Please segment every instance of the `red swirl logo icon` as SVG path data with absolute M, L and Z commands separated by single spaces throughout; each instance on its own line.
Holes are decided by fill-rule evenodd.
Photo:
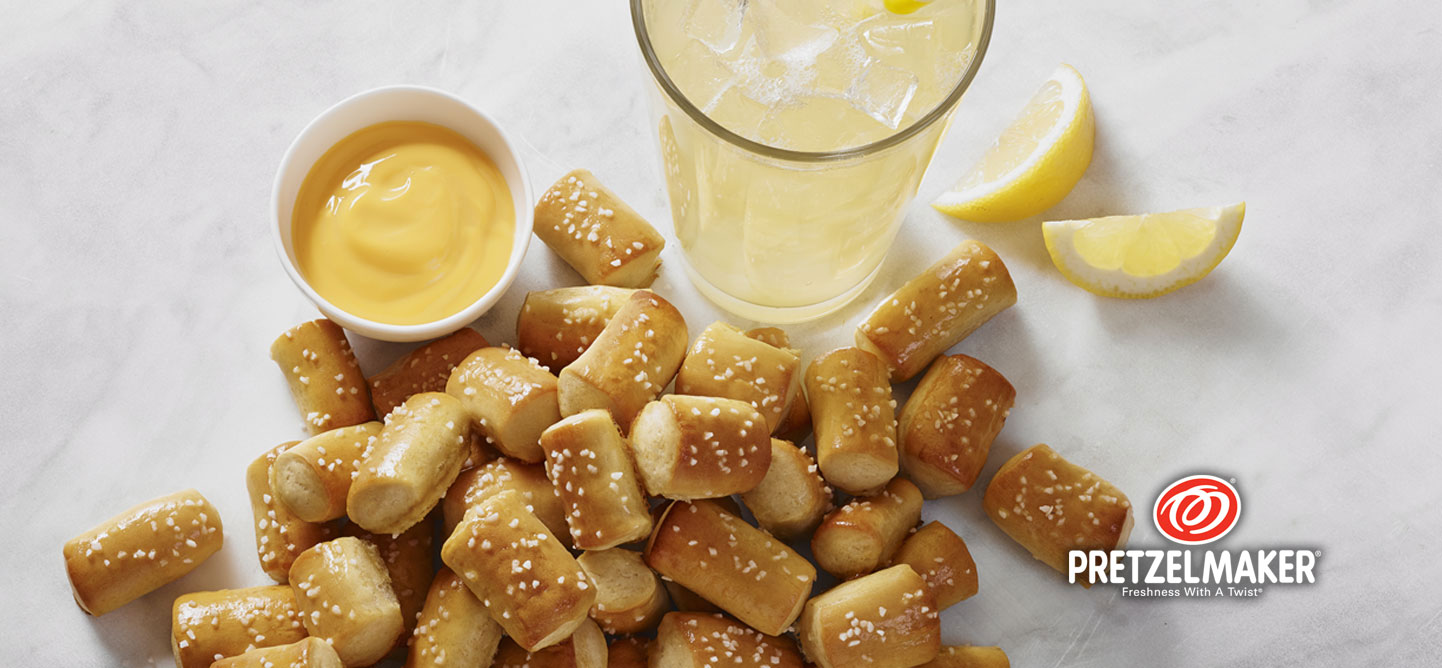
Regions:
M 1236 489 L 1227 481 L 1211 475 L 1195 475 L 1178 480 L 1167 487 L 1157 498 L 1154 508 L 1154 522 L 1161 533 L 1177 543 L 1199 545 L 1215 541 L 1229 533 L 1240 516 L 1240 498 Z

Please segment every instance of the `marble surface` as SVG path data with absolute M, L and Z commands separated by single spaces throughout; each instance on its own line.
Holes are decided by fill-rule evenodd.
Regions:
M 1434 563 L 1441 546 L 1436 332 L 1442 323 L 1442 252 L 1435 233 L 1441 203 L 1442 9 L 1422 1 L 1301 0 L 1164 3 L 1129 1 L 1002 3 L 991 52 L 963 104 L 879 279 L 853 307 L 792 332 L 809 354 L 845 343 L 866 307 L 959 239 L 980 237 L 1004 256 L 1019 286 L 1020 302 L 957 347 L 1002 370 L 1020 394 L 985 475 L 1018 449 L 1043 441 L 1115 482 L 1142 506 L 1183 473 L 1214 472 L 1237 479 L 1247 511 L 1223 547 L 1308 546 L 1322 551 L 1317 585 L 1269 588 L 1260 598 L 1152 602 L 1121 599 L 1114 588 L 1078 589 L 1030 559 L 982 516 L 978 490 L 926 506 L 965 536 L 980 566 L 981 594 L 944 613 L 946 641 L 1002 644 L 1016 665 L 1425 665 L 1442 658 L 1442 573 Z M 266 228 L 270 178 L 284 147 L 309 118 L 337 99 L 380 84 L 420 82 L 452 90 L 491 112 L 519 136 L 538 190 L 573 166 L 587 166 L 669 233 L 660 169 L 647 129 L 642 70 L 620 1 L 408 3 L 152 2 L 7 2 L 0 28 L 0 402 L 8 415 L 0 442 L 0 536 L 4 536 L 0 660 L 4 665 L 167 666 L 170 601 L 185 591 L 266 583 L 255 558 L 242 467 L 262 450 L 302 434 L 302 425 L 266 349 L 276 333 L 316 314 L 280 271 Z M 1098 155 L 1082 183 L 1049 217 L 1080 217 L 1248 200 L 1248 221 L 1230 258 L 1206 281 L 1157 301 L 1099 299 L 1068 284 L 1048 262 L 1036 220 L 988 227 L 950 220 L 925 205 L 963 170 L 1058 62 L 1072 62 L 1089 80 L 1098 117 Z M 187 577 L 103 619 L 90 619 L 71 602 L 60 559 L 60 543 L 132 503 L 192 485 L 218 505 L 228 529 L 225 550 Z M 579 281 L 542 244 L 534 243 L 513 291 L 475 326 L 493 341 L 513 340 L 513 318 L 524 291 Z M 695 330 L 723 315 L 699 297 L 671 261 L 655 288 L 678 303 Z M 365 368 L 375 371 L 407 347 L 357 340 Z M 1139 521 L 1133 543 L 1162 547 L 1156 528 Z

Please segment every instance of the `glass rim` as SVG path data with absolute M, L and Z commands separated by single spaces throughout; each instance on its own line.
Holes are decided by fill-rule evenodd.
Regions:
M 736 146 L 760 155 L 793 162 L 813 163 L 844 160 L 873 154 L 901 144 L 922 132 L 946 116 L 955 106 L 974 78 L 988 48 L 994 22 L 995 0 L 980 0 L 984 6 L 981 31 L 973 57 L 966 70 L 952 91 L 931 110 L 908 126 L 874 142 L 832 151 L 803 151 L 780 148 L 745 138 L 721 125 L 699 109 L 681 92 L 662 67 L 651 43 L 642 4 L 646 0 L 630 0 L 633 28 L 646 64 L 663 93 L 695 122 L 712 134 Z

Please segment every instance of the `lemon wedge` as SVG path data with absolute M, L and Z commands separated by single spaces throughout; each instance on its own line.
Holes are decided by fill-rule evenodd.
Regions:
M 1226 257 L 1239 235 L 1245 211 L 1245 202 L 1229 206 L 1190 209 L 1164 213 L 1104 217 L 1084 220 L 1051 221 L 1043 223 L 1043 236 L 1053 263 L 1071 282 L 1098 295 L 1123 298 L 1148 298 L 1168 293 L 1202 279 Z
M 916 11 L 932 0 L 886 0 L 884 2 L 886 9 L 893 13 L 900 14 L 908 14 Z
M 1061 201 L 1082 177 L 1092 158 L 1095 132 L 1094 117 L 1087 89 L 1081 75 L 1070 65 L 1062 64 L 1046 81 L 978 163 L 950 190 L 933 202 L 934 207 L 949 215 L 978 222 L 1007 222 L 1037 215 Z

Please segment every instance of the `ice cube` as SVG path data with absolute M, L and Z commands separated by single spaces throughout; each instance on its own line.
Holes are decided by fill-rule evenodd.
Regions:
M 851 102 L 865 113 L 893 130 L 897 129 L 905 116 L 908 106 L 915 96 L 918 86 L 918 78 L 910 72 L 878 62 L 872 62 L 856 82 L 848 96 Z
M 666 67 L 667 72 L 680 88 L 683 95 L 696 106 L 703 110 L 714 104 L 717 97 L 736 81 L 737 75 L 724 63 L 720 57 L 698 41 L 689 41 Z
M 863 32 L 863 38 L 869 48 L 878 55 L 889 54 L 899 54 L 908 49 L 922 48 L 936 39 L 936 27 L 934 21 L 930 18 L 918 20 L 892 20 L 876 23 L 865 28 Z
M 747 0 L 693 0 L 691 11 L 687 17 L 683 28 L 686 34 L 718 53 L 726 53 L 736 46 L 740 38 L 747 4 Z
M 792 67 L 805 67 L 835 42 L 839 34 L 837 28 L 819 23 L 810 23 L 800 20 L 782 8 L 778 0 L 748 0 L 748 15 L 754 26 L 759 44 L 764 54 L 769 58 L 787 61 Z
M 811 89 L 817 92 L 836 95 L 845 95 L 868 64 L 869 59 L 859 41 L 854 36 L 842 35 L 833 46 L 819 54 L 812 66 L 810 84 Z

